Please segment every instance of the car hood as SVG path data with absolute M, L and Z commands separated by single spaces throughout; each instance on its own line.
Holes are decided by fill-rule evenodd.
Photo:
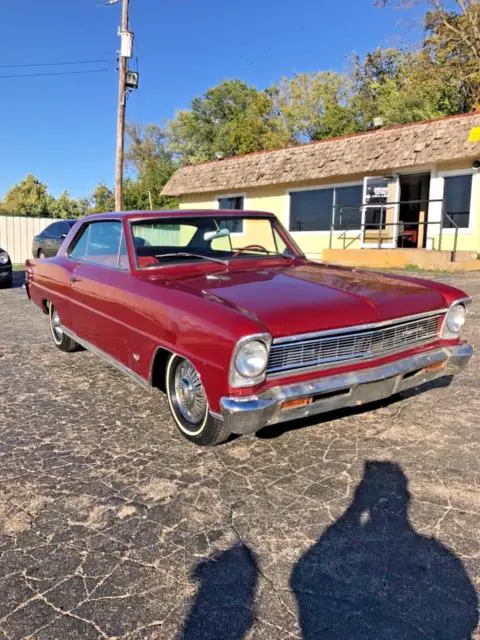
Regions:
M 254 271 L 228 271 L 186 279 L 175 283 L 175 287 L 235 308 L 240 312 L 258 318 L 274 337 L 332 329 L 388 320 L 444 308 L 446 303 L 440 291 L 430 285 L 379 274 L 312 264 L 303 264 L 296 266 L 267 268 Z

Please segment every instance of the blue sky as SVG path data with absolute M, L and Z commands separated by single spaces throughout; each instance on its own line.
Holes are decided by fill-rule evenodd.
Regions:
M 339 0 L 334 3 L 318 0 L 131 0 L 131 27 L 135 32 L 141 87 L 129 98 L 128 119 L 137 121 L 162 123 L 173 116 L 176 109 L 188 107 L 190 100 L 224 79 L 238 77 L 263 89 L 281 76 L 304 71 L 345 68 L 352 50 L 362 54 L 380 45 L 397 45 L 416 33 L 404 23 L 412 18 L 404 12 L 375 9 L 372 0 Z M 29 172 L 45 181 L 54 195 L 66 189 L 76 196 L 89 195 L 98 181 L 113 182 L 117 85 L 116 68 L 117 30 L 120 18 L 120 5 L 99 8 L 100 0 L 1 0 L 1 19 L 2 65 L 12 65 L 98 59 L 107 61 L 83 66 L 47 68 L 0 68 L 0 75 L 39 72 L 109 68 L 109 73 L 26 78 L 2 78 L 2 98 L 0 108 L 2 162 L 0 166 L 0 196 Z

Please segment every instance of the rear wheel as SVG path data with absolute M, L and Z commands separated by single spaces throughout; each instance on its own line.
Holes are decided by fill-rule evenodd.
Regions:
M 50 327 L 53 340 L 55 345 L 61 350 L 65 352 L 72 352 L 79 349 L 79 345 L 65 334 L 63 328 L 58 311 L 56 309 L 52 303 L 49 307 Z
M 166 385 L 167 396 L 171 412 L 177 426 L 184 437 L 198 445 L 209 446 L 224 442 L 230 434 L 223 421 L 212 416 L 209 411 L 208 400 L 198 372 L 190 361 L 172 354 L 168 362 L 166 372 Z

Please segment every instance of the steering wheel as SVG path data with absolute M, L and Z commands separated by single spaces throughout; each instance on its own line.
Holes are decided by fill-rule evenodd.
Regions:
M 259 250 L 265 252 L 266 254 L 270 254 L 270 253 L 266 248 L 259 244 L 250 244 L 235 250 L 232 257 L 236 257 L 244 251 L 249 250 Z

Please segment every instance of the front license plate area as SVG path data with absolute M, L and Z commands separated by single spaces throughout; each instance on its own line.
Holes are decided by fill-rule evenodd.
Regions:
M 393 377 L 373 382 L 361 384 L 356 388 L 354 396 L 354 405 L 359 405 L 389 397 L 394 393 L 397 381 L 397 377 Z

